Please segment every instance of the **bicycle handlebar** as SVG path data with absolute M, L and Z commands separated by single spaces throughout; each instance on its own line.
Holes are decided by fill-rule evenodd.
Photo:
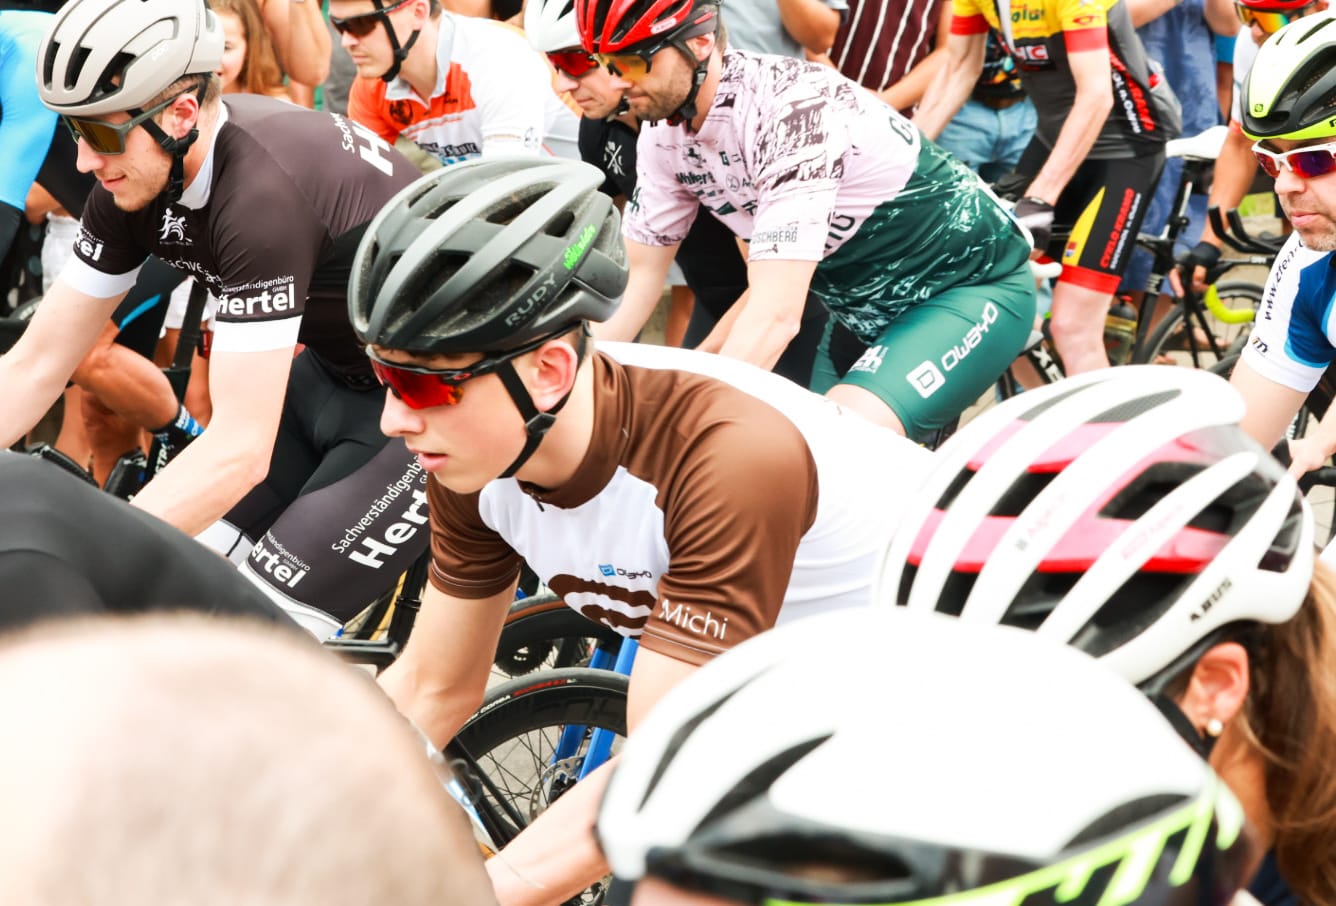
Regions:
M 1208 216 L 1213 230 L 1223 243 L 1237 251 L 1260 255 L 1273 256 L 1278 253 L 1285 240 L 1283 236 L 1273 239 L 1264 239 L 1252 236 L 1248 231 L 1237 209 L 1232 209 L 1224 213 L 1216 206 L 1211 206 L 1208 210 Z

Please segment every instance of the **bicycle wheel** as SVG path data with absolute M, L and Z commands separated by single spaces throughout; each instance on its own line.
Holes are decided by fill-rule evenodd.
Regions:
M 1152 331 L 1143 347 L 1137 350 L 1134 360 L 1137 364 L 1155 363 L 1184 365 L 1201 368 L 1210 368 L 1232 353 L 1238 352 L 1251 330 L 1252 318 L 1261 302 L 1263 289 L 1260 285 L 1243 281 L 1231 281 L 1217 284 L 1214 288 L 1219 302 L 1214 311 L 1203 303 L 1195 306 L 1191 323 L 1185 326 L 1185 308 L 1181 303 L 1175 305 Z M 1216 354 L 1211 344 L 1212 339 L 1220 353 Z
M 478 810 L 484 826 L 494 840 L 503 846 L 575 783 L 588 755 L 594 729 L 615 733 L 611 755 L 618 751 L 626 733 L 627 677 L 610 671 L 573 668 L 547 671 L 500 685 L 489 692 L 481 708 L 461 729 L 444 754 Z M 598 903 L 604 888 L 599 883 L 571 902 Z
M 620 646 L 622 637 L 610 628 L 590 620 L 568 606 L 560 597 L 549 591 L 514 602 L 501 632 L 494 661 L 497 676 L 510 677 L 520 676 L 541 668 L 547 669 L 587 666 L 594 646 L 599 643 L 613 652 Z

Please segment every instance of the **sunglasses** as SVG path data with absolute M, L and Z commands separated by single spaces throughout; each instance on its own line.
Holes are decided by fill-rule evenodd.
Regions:
M 329 20 L 332 27 L 340 34 L 348 33 L 359 39 L 367 36 L 384 20 L 388 26 L 385 15 L 394 11 L 413 1 L 411 0 L 399 0 L 390 5 L 369 12 L 342 18 L 330 15 Z
M 547 58 L 553 67 L 568 77 L 577 80 L 599 66 L 599 61 L 592 55 L 582 50 L 547 52 Z
M 463 396 L 463 384 L 470 380 L 496 371 L 503 365 L 533 350 L 567 331 L 563 330 L 539 338 L 514 350 L 485 357 L 477 362 L 460 369 L 435 369 L 390 362 L 380 358 L 368 347 L 367 352 L 374 373 L 380 383 L 412 410 L 459 405 Z
M 635 82 L 645 77 L 650 71 L 652 57 L 667 45 L 659 45 L 651 49 L 634 53 L 593 54 L 594 58 L 613 74 L 628 82 Z
M 90 149 L 101 155 L 112 156 L 123 154 L 126 150 L 125 137 L 135 128 L 167 108 L 180 97 L 189 92 L 184 92 L 166 100 L 120 124 L 112 124 L 96 120 L 85 119 L 71 116 L 61 116 L 77 143 L 81 138 Z
M 1252 146 L 1253 153 L 1264 172 L 1272 178 L 1279 177 L 1283 165 L 1301 179 L 1311 179 L 1328 174 L 1336 170 L 1336 142 L 1305 147 L 1281 153 L 1274 152 L 1262 147 L 1260 142 Z
M 1271 34 L 1300 17 L 1310 10 L 1313 4 L 1287 11 L 1267 11 L 1253 9 L 1236 1 L 1235 6 L 1236 15 L 1246 28 L 1256 24 L 1265 34 Z

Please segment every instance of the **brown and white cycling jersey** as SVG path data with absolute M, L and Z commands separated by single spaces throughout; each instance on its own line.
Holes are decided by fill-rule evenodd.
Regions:
M 433 558 L 432 581 L 440 591 L 463 598 L 481 598 L 503 591 L 515 577 L 521 558 L 573 608 L 660 653 L 691 663 L 701 662 L 782 620 L 869 602 L 877 562 L 902 507 L 932 458 L 924 449 L 774 375 L 735 360 L 679 349 L 605 342 L 594 356 L 595 406 L 593 439 L 585 459 L 569 482 L 551 491 L 500 479 L 467 496 L 429 481 Z

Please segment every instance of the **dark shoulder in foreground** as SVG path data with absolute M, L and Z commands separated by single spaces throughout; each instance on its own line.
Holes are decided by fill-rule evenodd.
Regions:
M 295 626 L 282 611 L 223 558 L 180 531 L 48 463 L 23 455 L 0 451 L 0 631 L 19 628 L 50 616 L 182 610 L 255 618 Z

